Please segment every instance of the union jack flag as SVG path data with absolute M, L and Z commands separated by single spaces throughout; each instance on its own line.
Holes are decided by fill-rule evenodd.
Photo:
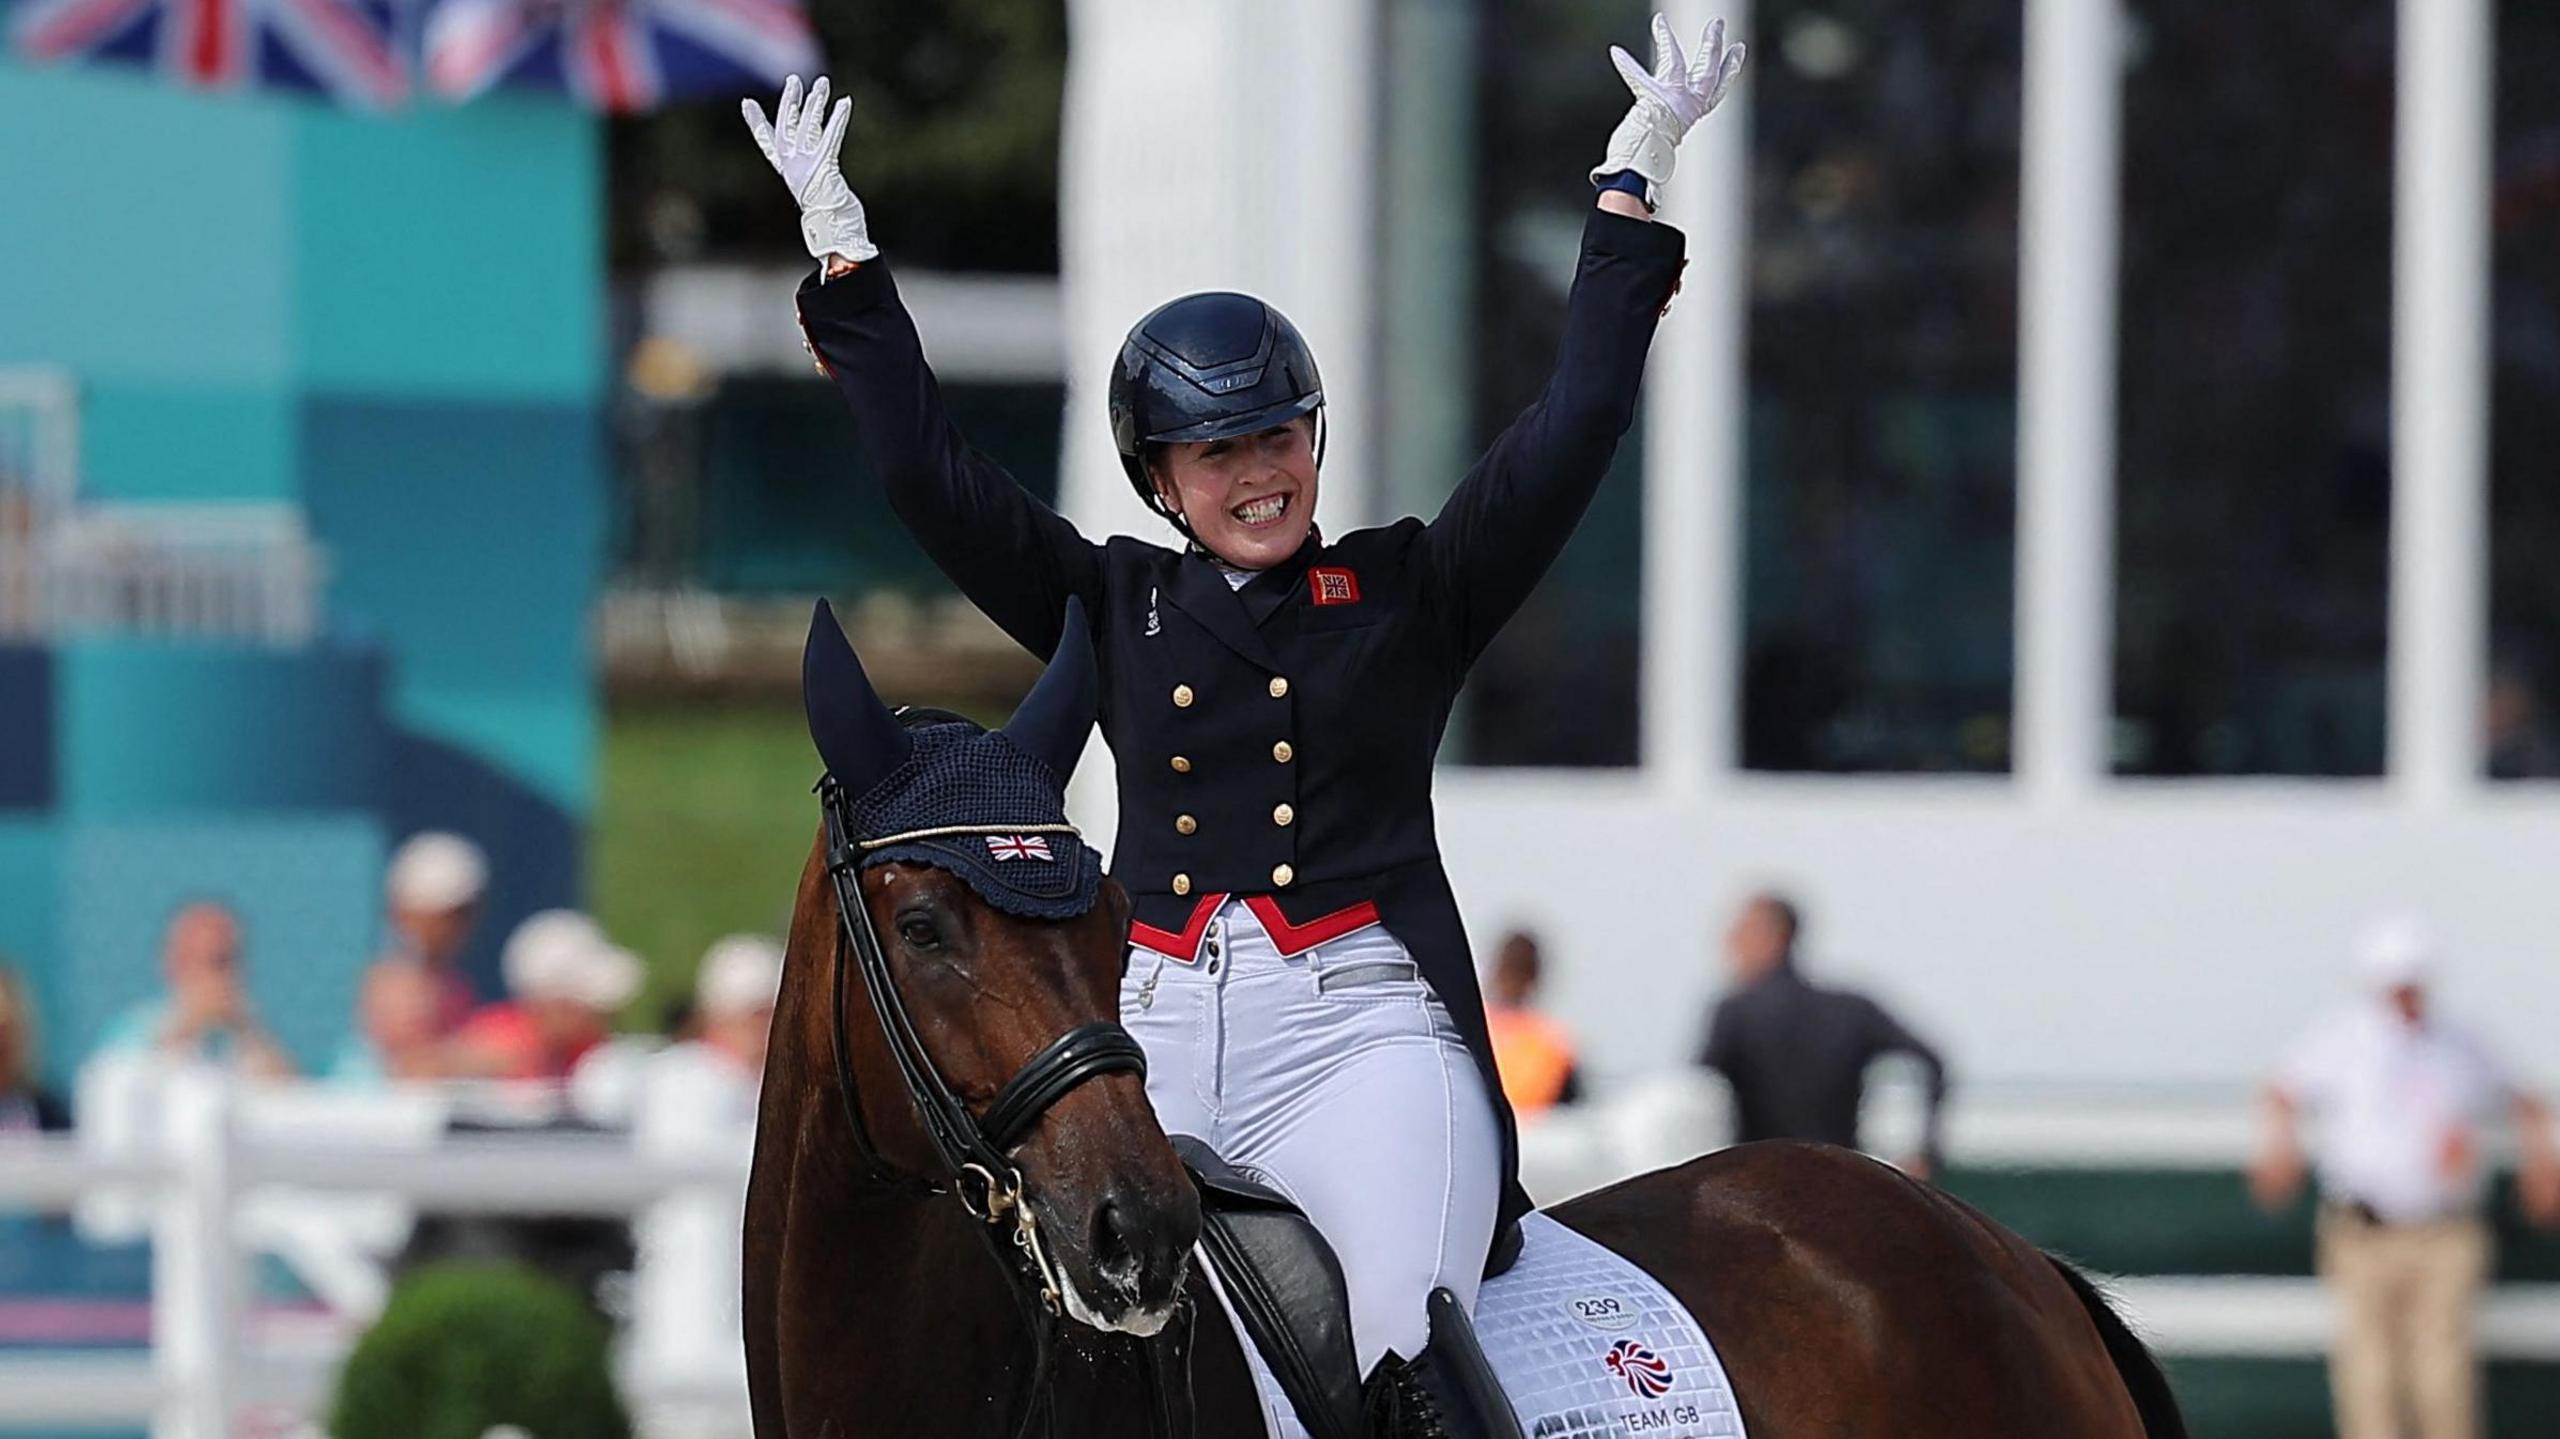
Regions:
M 1626 1381 L 1633 1393 L 1646 1398 L 1658 1398 L 1673 1387 L 1673 1372 L 1669 1364 L 1648 1348 L 1631 1340 L 1622 1339 L 1615 1342 L 1604 1357 L 1606 1366 Z
M 565 89 L 593 108 L 620 113 L 648 110 L 670 101 L 774 89 L 790 74 L 814 75 L 821 66 L 814 35 L 798 0 L 438 0 L 425 25 L 425 64 L 428 84 L 439 96 L 465 101 L 503 84 Z
M 1054 857 L 1045 837 L 1037 835 L 998 835 L 986 837 L 987 846 L 996 861 L 1001 862 L 1029 859 L 1053 861 Z
M 400 51 L 394 0 L 25 0 L 13 8 L 9 29 L 16 52 L 37 63 L 92 59 L 147 65 L 196 87 L 225 91 L 261 84 L 318 92 L 367 109 L 386 110 L 406 102 L 411 86 Z

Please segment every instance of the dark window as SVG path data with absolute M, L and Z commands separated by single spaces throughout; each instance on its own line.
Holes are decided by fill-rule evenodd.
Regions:
M 892 513 L 833 385 L 796 377 L 741 377 L 725 381 L 698 407 L 635 406 L 624 422 L 620 447 L 626 479 L 617 513 L 616 572 L 627 579 L 661 585 L 698 586 L 726 594 L 864 593 L 893 588 L 924 599 L 956 594 Z M 950 382 L 942 390 L 951 417 L 974 448 L 1001 463 L 1026 489 L 1046 503 L 1057 498 L 1061 385 Z
M 1550 375 L 1582 227 L 1595 198 L 1586 177 L 1631 98 L 1605 57 L 1611 43 L 1644 53 L 1648 8 L 1625 0 L 1491 0 L 1482 7 L 1474 164 L 1481 220 L 1473 232 L 1475 277 L 1472 429 L 1461 468 L 1538 396 Z M 1476 665 L 1450 738 L 1451 757 L 1482 765 L 1632 765 L 1637 757 L 1643 482 L 1641 425 L 1622 442 L 1612 472 L 1557 565 Z
M 1056 270 L 1058 158 L 1067 33 L 1065 0 L 937 0 L 927 5 L 818 4 L 809 7 L 836 95 L 856 100 L 842 166 L 870 216 L 872 238 L 915 268 L 1050 272 Z M 741 255 L 777 261 L 801 255 L 796 209 L 744 130 L 735 101 L 704 101 L 608 122 L 609 240 L 617 266 Z M 769 113 L 778 91 L 757 96 Z
M 2382 767 L 2389 499 L 2394 31 L 2393 0 L 2135 0 L 2133 51 L 2124 96 L 2118 596 L 2115 665 L 2119 773 L 2373 775 Z
M 2022 7 L 2018 0 L 1767 0 L 1755 21 L 1748 427 L 1741 763 L 1756 770 L 2006 770 L 2012 679 L 2017 243 Z
M 2493 315 L 2492 666 L 2486 709 L 2489 772 L 2498 778 L 2560 777 L 2560 510 L 2560 93 L 2551 82 L 2560 69 L 2560 9 L 2546 0 L 2500 0 L 2493 214 L 2496 274 Z

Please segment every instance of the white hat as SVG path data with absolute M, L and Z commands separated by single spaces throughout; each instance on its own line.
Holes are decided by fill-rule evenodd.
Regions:
M 2436 943 L 2424 920 L 2413 914 L 2400 914 L 2378 920 L 2367 927 L 2358 944 L 2357 957 L 2361 977 L 2374 989 L 2385 990 L 2422 985 L 2429 978 L 2436 956 Z
M 452 833 L 429 831 L 412 836 L 397 849 L 388 867 L 387 888 L 392 903 L 399 908 L 423 911 L 441 911 L 459 908 L 480 898 L 487 884 L 487 864 L 483 851 L 470 841 Z
M 704 954 L 697 972 L 694 1004 L 704 1016 L 725 1016 L 745 1014 L 774 1006 L 778 997 L 784 954 L 781 946 L 765 936 L 739 933 L 717 940 Z
M 638 994 L 646 976 L 638 957 L 611 944 L 593 918 L 575 911 L 556 908 L 527 917 L 511 934 L 502 951 L 501 968 L 509 991 L 520 999 L 566 999 L 605 1011 L 619 1010 Z
M 646 967 L 639 957 L 631 951 L 607 943 L 590 950 L 581 962 L 577 998 L 595 1010 L 609 1013 L 621 1010 L 635 999 L 646 983 Z

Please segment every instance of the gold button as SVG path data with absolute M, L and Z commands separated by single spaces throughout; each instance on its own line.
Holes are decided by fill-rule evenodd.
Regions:
M 1188 814 L 1184 814 L 1177 817 L 1175 827 L 1180 834 L 1187 836 L 1194 834 L 1198 827 L 1195 817 Z
M 1284 863 L 1274 867 L 1271 876 L 1273 884 L 1278 887 L 1286 887 L 1294 881 L 1294 867 Z
M 1176 686 L 1172 692 L 1173 703 L 1178 707 L 1188 707 L 1192 705 L 1195 697 L 1194 692 L 1190 686 L 1184 684 Z
M 1172 880 L 1172 892 L 1178 896 L 1186 896 L 1191 892 L 1192 884 L 1190 876 L 1186 873 L 1177 873 Z
M 1189 773 L 1193 767 L 1191 762 L 1186 756 L 1176 755 L 1171 758 L 1170 764 L 1175 773 Z
M 1276 699 L 1286 697 L 1290 689 L 1289 681 L 1284 677 L 1275 676 L 1269 683 L 1269 694 Z
M 1295 817 L 1293 807 L 1285 802 L 1276 806 L 1272 813 L 1273 821 L 1277 826 L 1285 827 L 1292 824 Z
M 1294 749 L 1286 739 L 1275 743 L 1272 749 L 1272 757 L 1276 763 L 1287 764 L 1293 759 Z

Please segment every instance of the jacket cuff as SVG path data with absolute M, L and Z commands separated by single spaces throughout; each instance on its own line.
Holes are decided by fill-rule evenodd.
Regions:
M 822 267 L 806 274 L 797 291 L 798 306 L 805 316 L 828 318 L 857 314 L 894 298 L 895 286 L 884 258 L 877 257 L 861 263 L 857 269 L 831 280 L 825 279 Z
M 1648 221 L 1617 214 L 1594 205 L 1588 215 L 1583 241 L 1584 249 L 1638 260 L 1676 262 L 1685 255 L 1685 233 L 1673 226 L 1657 220 Z

